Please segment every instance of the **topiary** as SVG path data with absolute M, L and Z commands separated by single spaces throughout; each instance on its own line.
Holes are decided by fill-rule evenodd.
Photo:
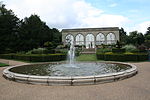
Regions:
M 120 48 L 119 49 L 122 47 L 119 41 L 117 39 L 116 48 Z

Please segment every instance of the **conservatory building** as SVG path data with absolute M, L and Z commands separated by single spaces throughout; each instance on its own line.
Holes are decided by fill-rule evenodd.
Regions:
M 105 28 L 90 28 L 74 29 L 63 29 L 62 32 L 62 41 L 65 45 L 69 43 L 76 45 L 85 45 L 86 48 L 94 48 L 97 46 L 95 45 L 108 44 L 114 44 L 118 41 L 117 40 L 119 41 L 119 28 L 117 27 L 107 27 Z

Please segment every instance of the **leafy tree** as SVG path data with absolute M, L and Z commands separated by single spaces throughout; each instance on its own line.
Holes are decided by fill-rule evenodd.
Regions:
M 52 30 L 51 28 L 52 37 L 52 41 L 54 45 L 54 47 L 58 47 L 56 46 L 59 45 L 61 43 L 62 39 L 62 34 L 57 30 L 59 29 L 54 28 Z
M 150 27 L 148 27 L 147 30 L 146 34 L 150 34 Z
M 44 47 L 44 43 L 48 41 L 52 43 L 54 46 L 55 47 L 61 43 L 61 33 L 56 29 L 55 28 L 51 29 L 47 26 L 45 22 L 41 21 L 40 17 L 37 15 L 31 15 L 28 19 L 27 17 L 24 19 L 19 31 L 20 33 L 20 48 L 21 46 L 20 50 L 25 51 L 32 50 L 33 48 Z
M 128 37 L 127 40 L 127 44 L 139 45 L 143 44 L 145 39 L 144 40 L 144 35 L 142 33 L 138 33 L 138 31 L 132 31 L 134 32 L 130 32 Z
M 8 50 L 13 52 L 14 51 L 18 48 L 16 48 L 18 37 L 18 30 L 20 26 L 20 21 L 18 17 L 17 19 L 17 16 L 12 12 L 14 11 L 6 9 L 4 3 L 3 5 L 1 1 L 0 6 L 0 53 L 5 53 L 3 52 Z
M 35 15 L 32 15 L 28 18 L 26 17 L 23 22 L 19 31 L 20 33 L 20 48 L 21 46 L 20 50 L 26 50 L 24 51 L 31 50 L 34 48 L 43 47 L 44 43 L 48 41 L 50 41 L 51 43 L 52 39 L 52 33 L 50 31 L 49 27 L 42 21 L 41 20 L 39 16 Z
M 48 41 L 55 45 L 53 46 L 55 47 L 61 43 L 61 33 L 55 28 L 51 29 L 47 26 L 45 22 L 41 21 L 40 17 L 37 15 L 31 15 L 31 16 L 27 18 L 27 17 L 20 21 L 15 14 L 14 14 L 12 10 L 8 10 L 4 7 L 6 6 L 0 2 L 0 53 L 8 53 L 4 51 L 8 51 L 12 52 L 23 51 L 28 51 L 33 49 L 34 48 L 44 47 L 44 43 Z
M 144 45 L 148 47 L 149 49 L 150 47 L 150 27 L 148 27 L 147 30 L 146 34 L 144 35 L 145 41 Z
M 123 28 L 122 28 L 120 29 L 119 30 L 120 37 L 120 41 L 122 44 L 126 44 L 128 42 L 126 41 L 128 37 L 126 32 L 125 32 Z

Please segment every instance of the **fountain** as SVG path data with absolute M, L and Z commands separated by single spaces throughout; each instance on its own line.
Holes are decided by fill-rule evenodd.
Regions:
M 31 64 L 21 65 L 17 66 L 13 66 L 8 68 L 3 71 L 3 76 L 7 79 L 19 82 L 34 84 L 53 85 L 77 85 L 96 84 L 108 82 L 112 82 L 117 80 L 121 80 L 132 76 L 136 74 L 137 73 L 137 69 L 135 65 L 130 64 L 126 63 L 106 62 L 76 62 L 75 64 L 75 48 L 72 41 L 71 43 L 70 41 L 70 48 L 68 52 L 68 62 L 70 63 L 62 62 L 58 62 Z
M 73 42 L 70 42 L 70 49 L 68 51 L 67 59 L 69 62 L 69 66 L 71 67 L 75 67 L 75 48 Z

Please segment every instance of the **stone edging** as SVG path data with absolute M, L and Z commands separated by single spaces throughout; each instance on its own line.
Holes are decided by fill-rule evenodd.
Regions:
M 3 76 L 7 79 L 14 81 L 19 82 L 30 84 L 34 84 L 49 85 L 71 85 L 69 86 L 76 85 L 88 85 L 104 83 L 108 82 L 112 82 L 125 79 L 133 76 L 136 74 L 137 74 L 137 69 L 135 65 L 127 63 L 120 63 L 118 64 L 123 64 L 130 65 L 131 67 L 131 68 L 122 72 L 113 73 L 109 74 L 100 75 L 92 76 L 83 76 L 67 77 L 61 77 L 47 76 L 43 76 L 27 75 L 14 73 L 9 71 L 9 69 L 13 68 L 14 67 L 22 66 L 23 65 L 12 66 L 8 68 L 3 71 Z M 25 65 L 30 65 L 28 64 L 22 64 Z

